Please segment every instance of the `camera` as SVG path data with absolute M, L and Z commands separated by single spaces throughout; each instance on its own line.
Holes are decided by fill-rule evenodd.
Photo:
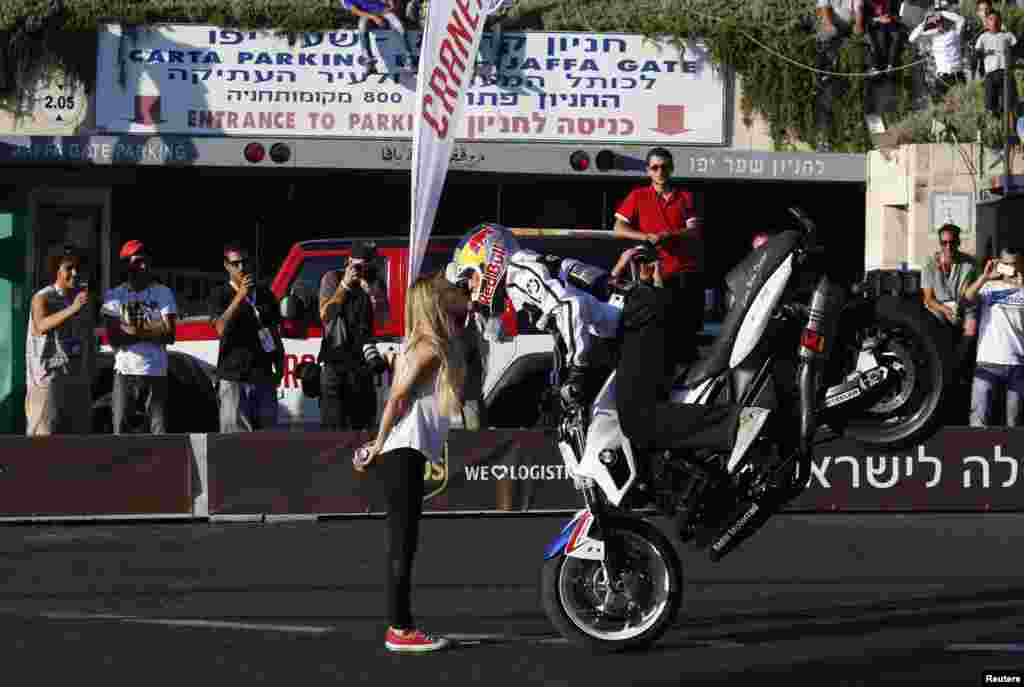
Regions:
M 658 254 L 656 249 L 648 244 L 639 247 L 638 251 L 635 255 L 634 260 L 641 264 L 648 264 L 656 262 L 658 259 Z
M 374 343 L 364 345 L 362 350 L 364 360 L 370 368 L 374 374 L 379 375 L 387 371 L 388 365 Z
M 365 262 L 354 265 L 355 270 L 360 279 L 363 279 L 369 282 L 375 281 L 377 277 L 377 270 L 376 266 L 368 262 Z

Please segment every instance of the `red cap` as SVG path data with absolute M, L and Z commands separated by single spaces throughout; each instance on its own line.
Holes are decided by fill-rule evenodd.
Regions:
M 141 252 L 144 252 L 145 248 L 143 243 L 137 240 L 130 240 L 124 244 L 120 252 L 120 258 L 125 259 Z

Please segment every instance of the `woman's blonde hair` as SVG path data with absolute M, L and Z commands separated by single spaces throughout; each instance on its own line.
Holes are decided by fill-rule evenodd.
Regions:
M 426 344 L 439 358 L 439 367 L 435 391 L 440 411 L 449 416 L 461 411 L 461 393 L 465 378 L 465 357 L 461 340 L 453 330 L 447 308 L 455 292 L 440 272 L 419 277 L 409 291 L 406 310 L 405 332 L 409 351 L 420 344 Z

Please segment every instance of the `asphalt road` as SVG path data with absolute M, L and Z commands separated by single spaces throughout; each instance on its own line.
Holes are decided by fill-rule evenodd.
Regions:
M 425 628 L 461 638 L 456 650 L 428 656 L 396 656 L 384 650 L 383 527 L 379 520 L 259 524 L 195 523 L 0 527 L 0 660 L 6 685 L 45 685 L 88 680 L 97 684 L 417 684 L 672 685 L 705 683 L 851 685 L 898 684 L 985 684 L 983 672 L 1024 673 L 1024 584 L 1021 573 L 1024 515 L 946 516 L 778 516 L 760 534 L 717 565 L 684 547 L 685 597 L 679 623 L 650 652 L 596 657 L 571 647 L 555 634 L 540 610 L 536 585 L 543 548 L 558 531 L 562 519 L 549 517 L 433 518 L 425 521 L 414 592 L 414 611 Z

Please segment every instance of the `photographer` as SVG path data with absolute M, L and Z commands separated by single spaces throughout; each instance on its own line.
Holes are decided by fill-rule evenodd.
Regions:
M 971 303 L 978 302 L 978 344 L 977 359 L 972 388 L 970 425 L 976 427 L 993 426 L 992 408 L 997 392 L 1001 397 L 1005 392 L 1005 425 L 1019 427 L 1024 396 L 1024 271 L 1024 255 L 1018 248 L 1004 248 L 998 259 L 989 260 L 981 276 L 967 287 L 964 298 Z
M 96 360 L 97 342 L 94 332 L 96 321 L 96 300 L 89 292 L 82 273 L 83 257 L 74 246 L 65 246 L 52 252 L 48 258 L 48 269 L 55 281 L 33 295 L 26 347 L 26 411 L 28 436 L 43 436 L 60 433 L 88 434 L 91 428 L 91 382 Z
M 151 261 L 143 242 L 131 240 L 124 244 L 119 254 L 127 280 L 106 293 L 102 309 L 108 338 L 115 351 L 115 373 L 112 392 L 113 432 L 117 436 L 131 430 L 135 416 L 143 416 L 151 434 L 166 434 L 168 418 L 168 359 L 167 346 L 175 342 L 177 316 L 176 301 L 172 290 L 159 282 L 151 270 Z
M 967 20 L 957 13 L 945 10 L 945 2 L 936 2 L 936 11 L 927 15 L 922 23 L 911 32 L 908 41 L 912 44 L 922 38 L 930 38 L 932 55 L 935 63 L 936 76 L 931 96 L 935 102 L 940 101 L 953 86 L 966 83 L 966 77 L 963 71 L 962 44 L 962 35 Z
M 223 252 L 224 266 L 229 276 L 229 283 L 215 290 L 210 298 L 210 317 L 220 339 L 217 368 L 220 429 L 222 433 L 250 431 L 273 428 L 277 420 L 277 389 L 284 372 L 284 347 L 279 334 L 280 315 L 277 299 L 268 287 L 256 283 L 258 265 L 244 248 L 234 242 L 226 245 Z
M 368 429 L 374 424 L 377 402 L 373 378 L 388 368 L 373 342 L 374 323 L 386 321 L 388 317 L 387 301 L 375 261 L 377 256 L 375 244 L 359 242 L 353 245 L 351 256 L 343 271 L 328 271 L 322 279 L 320 286 L 319 313 L 325 330 L 318 359 L 322 364 L 320 405 L 322 430 Z

